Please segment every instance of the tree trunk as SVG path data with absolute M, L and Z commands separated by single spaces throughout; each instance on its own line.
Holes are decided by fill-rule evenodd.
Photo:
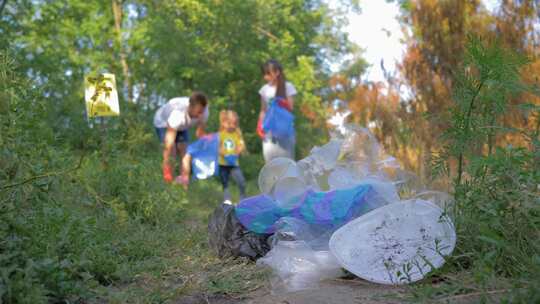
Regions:
M 122 5 L 119 0 L 112 0 L 112 6 L 114 18 L 116 35 L 119 48 L 121 65 L 122 65 L 123 79 L 124 92 L 127 91 L 128 96 L 127 98 L 129 102 L 133 102 L 133 89 L 130 83 L 129 71 L 129 67 L 127 61 L 127 56 L 122 39 L 122 33 L 121 29 L 122 21 Z

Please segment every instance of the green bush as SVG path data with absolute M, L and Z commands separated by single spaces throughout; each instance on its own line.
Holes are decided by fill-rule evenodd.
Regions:
M 484 291 L 488 292 L 493 289 L 508 291 L 513 290 L 508 297 L 516 301 L 528 290 L 530 296 L 540 298 L 537 276 L 540 270 L 540 244 L 536 241 L 540 236 L 540 169 L 539 165 L 540 147 L 538 139 L 539 129 L 521 130 L 504 124 L 504 116 L 513 106 L 509 100 L 520 98 L 524 92 L 538 92 L 537 88 L 527 86 L 520 81 L 520 68 L 527 63 L 526 59 L 493 43 L 488 43 L 472 36 L 469 42 L 465 65 L 457 76 L 454 91 L 455 104 L 451 111 L 450 127 L 445 134 L 446 148 L 440 156 L 436 167 L 456 177 L 454 181 L 456 205 L 453 211 L 458 237 L 458 242 L 453 265 L 459 270 L 472 272 L 474 282 Z M 522 147 L 498 146 L 496 140 L 507 132 L 512 132 L 514 136 L 522 136 L 528 145 Z M 521 102 L 518 107 L 528 109 L 526 118 L 540 122 L 540 107 Z M 465 284 L 460 292 L 473 287 L 458 281 L 452 283 Z M 457 161 L 455 172 L 451 166 L 452 161 Z
M 93 122 L 93 127 L 85 120 L 70 115 L 82 115 L 75 111 L 56 118 L 57 121 L 70 121 L 64 125 L 50 122 L 51 115 L 40 89 L 20 75 L 14 62 L 6 52 L 0 52 L 0 171 L 0 303 L 41 303 L 74 301 L 93 297 L 96 286 L 110 284 L 116 281 L 129 279 L 131 269 L 145 260 L 155 258 L 168 248 L 180 233 L 171 234 L 171 225 L 184 215 L 187 199 L 183 189 L 162 184 L 157 140 L 153 138 L 152 131 L 140 113 L 128 112 L 121 118 Z

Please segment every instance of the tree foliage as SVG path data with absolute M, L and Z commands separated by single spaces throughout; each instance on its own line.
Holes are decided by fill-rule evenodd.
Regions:
M 290 80 L 303 82 L 294 85 L 311 90 L 298 99 L 298 104 L 309 113 L 322 113 L 323 103 L 313 96 L 324 87 L 330 62 L 351 50 L 351 45 L 339 30 L 339 12 L 330 9 L 323 1 L 315 0 L 259 1 L 214 1 L 169 0 L 163 1 L 109 1 L 28 1 L 8 2 L 2 20 L 2 48 L 9 47 L 16 51 L 21 70 L 25 71 L 37 84 L 44 85 L 44 93 L 55 111 L 50 122 L 56 125 L 55 130 L 60 132 L 70 125 L 80 125 L 82 90 L 84 76 L 90 73 L 109 72 L 116 74 L 122 89 L 120 94 L 123 110 L 152 110 L 174 96 L 189 95 L 192 90 L 201 90 L 210 96 L 213 114 L 222 108 L 232 108 L 238 112 L 245 132 L 250 150 L 258 151 L 260 146 L 254 132 L 259 104 L 258 89 L 263 83 L 259 65 L 270 58 L 276 58 L 284 65 L 287 74 L 294 75 L 297 69 L 313 71 L 310 76 Z M 216 128 L 217 117 L 213 116 L 211 128 Z M 132 98 L 136 105 L 126 104 Z M 299 116 L 300 124 L 306 118 Z
M 466 62 L 467 55 L 466 46 L 469 36 L 474 35 L 490 40 L 499 40 L 500 47 L 514 50 L 518 53 L 529 58 L 529 64 L 521 66 L 519 73 L 523 78 L 525 85 L 538 85 L 537 75 L 540 67 L 540 32 L 538 28 L 538 4 L 534 1 L 502 1 L 493 13 L 489 11 L 478 1 L 461 1 L 407 0 L 398 2 L 401 8 L 400 21 L 405 36 L 406 50 L 398 67 L 399 74 L 387 76 L 387 82 L 383 84 L 367 84 L 361 82 L 351 86 L 340 84 L 349 95 L 355 120 L 366 125 L 371 122 L 374 132 L 389 150 L 391 154 L 395 155 L 409 168 L 417 172 L 422 176 L 430 176 L 432 167 L 430 165 L 442 147 L 439 138 L 449 126 L 448 109 L 454 105 L 454 89 L 460 78 L 458 71 Z M 540 98 L 526 91 L 513 96 L 504 116 L 500 117 L 509 126 L 520 128 L 534 128 L 536 122 L 535 118 L 526 119 L 519 105 L 526 101 L 535 104 L 540 104 Z M 491 139 L 498 144 L 510 143 L 519 146 L 529 145 L 524 137 L 516 133 L 511 134 L 505 133 Z M 378 92 L 366 93 L 367 89 Z M 344 76 L 345 81 L 349 81 L 349 77 Z M 451 165 L 456 169 L 457 163 Z
M 405 82 L 411 89 L 413 98 L 408 101 L 410 111 L 407 112 L 408 120 L 413 122 L 416 142 L 424 148 L 426 158 L 430 158 L 429 153 L 439 150 L 440 145 L 434 141 L 449 126 L 445 124 L 444 112 L 454 103 L 452 93 L 456 79 L 460 78 L 457 74 L 458 68 L 466 63 L 466 44 L 468 35 L 479 35 L 489 39 L 499 39 L 504 47 L 511 48 L 522 54 L 533 58 L 533 63 L 522 68 L 521 73 L 526 76 L 536 64 L 539 48 L 525 48 L 529 43 L 537 44 L 538 34 L 531 26 L 534 21 L 535 13 L 533 1 L 507 2 L 502 3 L 498 13 L 492 14 L 482 7 L 479 1 L 439 1 L 421 0 L 410 2 L 409 9 L 404 15 L 402 21 L 411 28 L 412 34 L 409 38 L 408 49 L 401 66 Z M 505 120 L 511 120 L 514 126 L 523 126 L 523 120 L 516 116 L 516 108 L 510 107 L 508 111 L 513 114 L 506 115 Z M 514 105 L 520 103 L 518 96 L 514 96 Z M 513 143 L 518 144 L 521 139 L 514 136 Z M 510 22 L 514 26 L 507 26 Z M 537 98 L 535 102 L 540 102 Z
M 243 157 L 243 167 L 246 177 L 253 180 L 261 167 L 260 140 L 254 133 L 260 104 L 258 90 L 263 83 L 259 65 L 272 56 L 282 62 L 289 80 L 300 90 L 296 100 L 297 127 L 300 153 L 306 153 L 311 146 L 325 140 L 325 129 L 312 127 L 322 124 L 324 103 L 321 93 L 328 75 L 328 61 L 349 51 L 350 46 L 336 21 L 340 13 L 331 10 L 323 1 L 311 0 L 264 1 L 175 0 L 155 1 L 140 0 L 80 1 L 1 1 L 0 29 L 0 303 L 16 303 L 81 302 L 102 297 L 106 285 L 129 282 L 145 267 L 153 271 L 168 263 L 163 262 L 183 242 L 193 247 L 182 251 L 200 253 L 204 248 L 201 232 L 194 237 L 190 228 L 183 229 L 187 210 L 196 205 L 205 212 L 217 203 L 221 194 L 216 183 L 204 183 L 188 193 L 177 187 L 165 185 L 161 179 L 159 144 L 153 132 L 152 119 L 155 109 L 169 98 L 201 90 L 209 95 L 211 111 L 209 131 L 217 131 L 217 112 L 225 107 L 238 111 L 251 154 Z M 119 89 L 121 117 L 87 119 L 84 110 L 84 78 L 104 72 L 115 73 Z
M 449 128 L 444 131 L 440 144 L 444 147 L 436 162 L 437 167 L 449 171 L 453 162 L 457 163 L 453 184 L 455 203 L 449 211 L 453 216 L 459 238 L 456 258 L 452 261 L 458 269 L 472 271 L 485 291 L 508 283 L 493 282 L 493 277 L 511 281 L 515 290 L 505 296 L 508 302 L 520 302 L 538 301 L 538 282 L 534 278 L 539 270 L 537 258 L 540 248 L 537 243 L 526 241 L 538 237 L 540 207 L 539 203 L 540 193 L 539 155 L 540 106 L 523 102 L 521 108 L 528 108 L 527 119 L 536 120 L 536 128 L 524 128 L 511 127 L 503 118 L 509 111 L 516 97 L 527 91 L 538 96 L 540 92 L 537 88 L 523 84 L 519 69 L 528 64 L 527 58 L 507 48 L 502 47 L 499 41 L 481 40 L 473 36 L 468 39 L 464 56 L 464 65 L 460 67 L 454 82 L 453 93 L 454 104 L 449 108 Z M 518 133 L 527 140 L 529 146 L 500 146 L 495 139 L 498 135 Z M 449 285 L 459 285 L 463 282 L 450 280 Z

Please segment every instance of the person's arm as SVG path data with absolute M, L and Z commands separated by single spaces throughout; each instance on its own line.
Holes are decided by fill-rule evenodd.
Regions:
M 241 154 L 245 151 L 245 144 L 242 136 L 240 135 L 239 141 L 238 145 L 236 149 L 236 154 L 240 155 Z
M 218 152 L 219 156 L 224 157 L 225 155 L 225 149 L 223 144 L 222 141 L 220 134 L 218 135 L 219 137 L 219 141 L 218 146 L 219 144 Z
M 261 96 L 261 104 L 259 116 L 258 118 L 256 132 L 260 138 L 264 138 L 265 135 L 262 126 L 267 108 L 267 104 Z
M 279 101 L 279 105 L 284 108 L 288 110 L 289 112 L 293 112 L 293 108 L 294 100 L 293 96 L 290 96 L 286 99 L 280 99 Z
M 186 153 L 182 159 L 182 171 L 181 176 L 183 184 L 186 185 L 189 183 L 189 180 L 191 172 L 191 162 L 192 158 L 190 154 Z
M 174 148 L 175 140 L 177 134 L 177 130 L 173 128 L 167 127 L 167 128 L 164 140 L 163 159 L 163 164 L 169 164 L 170 156 L 171 155 Z
M 288 96 L 287 98 L 289 109 L 292 112 L 294 108 L 294 96 Z
M 205 129 L 206 127 L 206 123 L 201 121 L 201 122 L 198 123 L 196 131 L 196 137 L 198 138 L 202 137 L 207 134 L 206 133 Z
M 259 117 L 260 120 L 263 120 L 266 112 L 267 110 L 267 104 L 265 100 L 264 100 L 261 95 L 261 103 Z
M 297 91 L 296 89 L 291 83 L 287 82 L 286 85 L 287 98 L 286 99 L 287 101 L 285 107 L 291 112 L 293 112 L 294 106 L 294 97 L 297 93 Z

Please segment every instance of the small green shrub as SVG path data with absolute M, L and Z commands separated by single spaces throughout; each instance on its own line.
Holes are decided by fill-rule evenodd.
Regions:
M 512 298 L 517 299 L 527 290 L 539 298 L 537 274 L 540 270 L 540 244 L 536 241 L 540 236 L 540 186 L 538 126 L 535 130 L 518 130 L 504 124 L 504 116 L 513 106 L 510 101 L 526 91 L 538 92 L 536 88 L 529 87 L 521 82 L 519 71 L 527 63 L 526 59 L 493 43 L 488 43 L 472 36 L 469 41 L 465 64 L 457 75 L 454 91 L 455 104 L 451 111 L 450 127 L 444 135 L 446 146 L 435 166 L 442 172 L 453 173 L 456 203 L 453 211 L 458 235 L 458 242 L 453 263 L 457 270 L 471 272 L 474 282 L 472 286 L 458 280 L 450 281 L 463 287 L 453 292 L 465 293 L 472 288 L 478 288 L 488 294 L 492 288 L 502 290 Z M 522 135 L 530 145 L 521 147 L 503 146 L 497 145 L 497 139 L 506 132 L 513 132 L 514 136 Z M 527 119 L 540 119 L 539 107 L 530 105 Z M 451 165 L 454 160 L 457 164 L 455 172 Z

